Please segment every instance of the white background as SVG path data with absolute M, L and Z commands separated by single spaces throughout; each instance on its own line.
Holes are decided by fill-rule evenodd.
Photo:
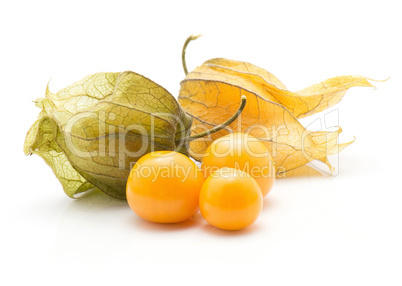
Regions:
M 1 233 L 0 237 L 1 285 L 25 285 L 39 282 L 45 285 L 401 285 L 401 240 L 402 196 L 400 162 L 402 52 L 401 35 L 402 20 L 397 1 L 216 1 L 38 1 L 3 1 L 0 8 L 1 152 Z M 294 178 L 277 181 L 274 190 L 264 201 L 264 210 L 257 223 L 244 231 L 226 232 L 207 225 L 199 214 L 187 222 L 175 225 L 157 225 L 145 222 L 132 213 L 125 202 L 114 200 L 100 194 L 91 194 L 79 200 L 68 199 L 49 167 L 37 156 L 25 157 L 22 150 L 25 134 L 39 112 L 31 101 L 44 95 L 46 85 L 49 79 L 52 92 L 95 72 L 132 70 L 151 78 L 177 96 L 180 82 L 184 77 L 180 59 L 181 46 L 188 35 L 202 33 L 203 37 L 190 44 L 187 55 L 189 71 L 209 58 L 222 57 L 251 62 L 272 72 L 292 90 L 297 90 L 337 75 L 356 74 L 389 81 L 375 84 L 377 89 L 353 87 L 333 110 L 338 110 L 343 143 L 356 136 L 356 142 L 332 159 L 339 172 L 337 176 L 318 178 Z M 312 119 L 306 119 L 302 123 L 309 124 Z

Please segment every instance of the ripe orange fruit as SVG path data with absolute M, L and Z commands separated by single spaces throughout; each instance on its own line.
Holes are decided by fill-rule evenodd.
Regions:
M 196 164 L 189 158 L 183 154 L 171 151 L 159 151 L 152 152 L 140 158 L 131 170 L 127 183 L 126 190 L 127 200 L 130 207 L 137 215 L 146 220 L 159 223 L 174 223 L 184 221 L 190 218 L 198 212 L 199 200 L 199 194 L 203 184 L 204 180 L 202 173 Z
M 209 146 L 202 161 L 202 167 L 205 179 L 213 172 L 222 167 L 228 167 L 238 169 L 248 173 L 255 179 L 259 186 L 264 198 L 272 188 L 275 181 L 275 167 L 271 156 L 265 145 L 255 137 L 242 133 L 232 133 L 216 140 Z
M 263 203 L 263 199 L 261 191 L 255 180 L 248 174 L 240 170 L 229 168 L 221 168 L 210 175 L 205 182 L 201 190 L 199 202 L 201 214 L 208 223 L 219 228 L 227 230 L 236 230 L 241 229 L 250 225 L 257 219 L 262 210 Z

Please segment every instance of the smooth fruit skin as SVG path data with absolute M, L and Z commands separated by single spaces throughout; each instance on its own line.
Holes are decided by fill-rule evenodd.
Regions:
M 201 214 L 208 223 L 219 228 L 227 230 L 239 230 L 252 224 L 258 217 L 262 211 L 263 203 L 263 197 L 259 187 L 255 180 L 247 173 L 231 168 L 222 168 L 210 175 L 205 182 L 201 190 L 199 202 Z
M 200 169 L 192 160 L 183 154 L 171 151 L 158 151 L 149 153 L 138 160 L 131 171 L 127 182 L 126 193 L 129 206 L 137 215 L 146 220 L 158 223 L 175 223 L 184 221 L 190 218 L 198 212 L 199 194 L 205 180 Z
M 275 167 L 271 156 L 265 145 L 255 137 L 242 133 L 232 133 L 216 140 L 209 146 L 202 161 L 202 167 L 205 179 L 214 171 L 222 167 L 227 167 L 239 169 L 248 173 L 256 180 L 264 197 L 269 193 L 273 186 L 275 181 Z

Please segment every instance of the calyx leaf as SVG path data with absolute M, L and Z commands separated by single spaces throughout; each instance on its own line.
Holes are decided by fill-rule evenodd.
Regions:
M 289 91 L 281 81 L 271 73 L 259 67 L 249 63 L 219 58 L 215 58 L 207 61 L 187 75 L 186 79 L 212 80 L 224 82 L 228 84 L 245 88 L 251 92 L 255 93 L 267 100 L 280 104 L 287 108 L 296 118 L 301 118 L 309 116 L 322 111 L 334 105 L 340 101 L 349 88 L 358 86 L 365 87 L 374 87 L 368 80 L 368 78 L 360 76 L 340 76 L 328 79 L 320 83 L 295 92 Z
M 40 155 L 52 169 L 62 184 L 65 192 L 68 196 L 73 197 L 77 194 L 96 187 L 112 197 L 124 199 L 126 182 L 132 165 L 143 155 L 154 150 L 177 150 L 183 153 L 187 153 L 186 138 L 189 134 L 192 120 L 183 110 L 171 94 L 162 87 L 145 77 L 133 72 L 121 73 L 98 73 L 87 77 L 53 94 L 47 88 L 46 97 L 37 99 L 36 105 L 42 109 L 39 117 L 28 132 L 24 146 L 24 153 Z
M 192 141 L 190 145 L 190 155 L 200 161 L 210 143 L 229 132 L 246 132 L 253 136 L 258 138 L 271 150 L 278 176 L 284 176 L 285 172 L 294 170 L 314 160 L 319 160 L 327 164 L 330 170 L 334 170 L 328 160 L 327 156 L 339 152 L 354 141 L 338 144 L 338 136 L 342 130 L 313 132 L 304 128 L 298 119 L 324 110 L 339 102 L 349 88 L 354 86 L 373 87 L 366 77 L 358 76 L 343 76 L 332 78 L 297 92 L 288 91 L 284 84 L 272 74 L 265 70 L 249 63 L 220 58 L 208 60 L 187 75 L 181 84 L 178 100 L 185 111 L 193 117 L 192 133 L 196 134 L 221 123 L 233 112 L 235 106 L 239 104 L 240 96 L 245 95 L 249 101 L 240 118 L 224 129 L 210 136 Z

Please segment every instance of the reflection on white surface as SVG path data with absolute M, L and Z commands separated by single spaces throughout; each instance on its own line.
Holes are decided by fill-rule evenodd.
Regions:
M 239 237 L 251 237 L 266 227 L 258 221 L 248 228 L 238 231 L 230 231 L 222 230 L 207 224 L 199 212 L 186 222 L 171 224 L 159 224 L 146 221 L 140 218 L 132 212 L 125 201 L 113 199 L 99 191 L 93 191 L 83 195 L 80 199 L 72 200 L 63 211 L 58 226 L 57 233 L 48 255 L 49 262 L 64 265 L 74 263 L 93 265 L 101 265 L 123 256 L 129 259 L 130 253 L 133 253 L 133 263 L 142 263 L 152 260 L 164 246 L 171 251 L 180 248 L 189 248 L 189 252 L 192 247 L 200 242 L 200 238 L 209 236 L 208 240 L 214 237 Z M 267 206 L 271 206 L 270 200 L 266 199 Z

